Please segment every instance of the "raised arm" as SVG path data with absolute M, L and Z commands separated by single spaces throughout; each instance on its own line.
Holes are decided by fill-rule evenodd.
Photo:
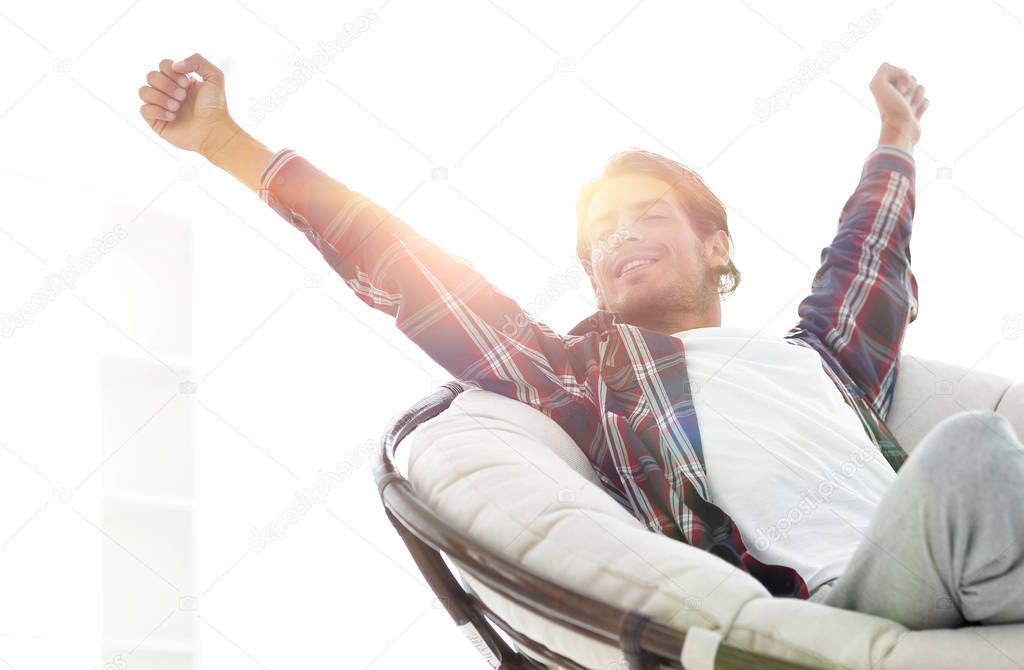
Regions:
M 798 305 L 799 322 L 785 337 L 816 336 L 836 357 L 882 418 L 887 417 L 895 384 L 906 326 L 916 318 L 918 307 L 917 282 L 911 270 L 910 242 L 915 203 L 915 164 L 911 153 L 920 136 L 920 118 L 929 104 L 922 86 L 905 70 L 883 63 L 870 85 L 879 108 L 882 125 L 878 147 L 867 158 L 856 190 L 843 207 L 835 239 L 821 252 L 821 266 L 815 276 L 811 294 Z
M 362 302 L 396 318 L 397 327 L 456 378 L 529 404 L 554 418 L 584 450 L 589 449 L 600 424 L 589 376 L 597 373 L 584 364 L 599 344 L 597 334 L 564 338 L 537 321 L 506 295 L 488 283 L 469 263 L 450 254 L 416 232 L 401 219 L 326 174 L 289 148 L 272 152 L 240 128 L 227 113 L 222 72 L 197 53 L 179 64 L 162 61 L 159 72 L 151 72 L 139 96 L 148 103 L 140 111 L 157 134 L 180 148 L 197 151 L 244 183 L 275 211 L 304 234 Z M 169 103 L 180 83 L 188 93 L 174 105 Z M 179 81 L 175 78 L 196 71 L 204 81 Z

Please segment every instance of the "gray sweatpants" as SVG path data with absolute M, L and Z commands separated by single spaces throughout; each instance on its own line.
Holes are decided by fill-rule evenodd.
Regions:
M 1024 623 L 1024 448 L 1006 418 L 992 411 L 970 410 L 946 418 L 933 427 L 908 456 L 890 489 L 885 493 L 861 541 L 842 574 L 813 593 L 811 600 L 841 608 L 881 616 L 913 629 L 952 628 L 970 624 Z

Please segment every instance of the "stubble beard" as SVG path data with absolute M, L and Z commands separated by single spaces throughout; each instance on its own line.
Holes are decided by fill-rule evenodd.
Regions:
M 622 322 L 637 324 L 651 324 L 665 321 L 667 314 L 689 314 L 698 315 L 706 313 L 717 299 L 716 277 L 712 269 L 705 259 L 701 258 L 696 260 L 702 265 L 698 281 L 686 281 L 677 277 L 665 285 L 653 287 L 642 296 L 633 296 L 626 305 L 621 303 L 613 310 Z

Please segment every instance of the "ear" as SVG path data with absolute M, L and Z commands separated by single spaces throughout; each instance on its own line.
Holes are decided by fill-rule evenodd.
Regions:
M 707 243 L 708 249 L 708 262 L 711 267 L 726 267 L 730 260 L 728 244 L 728 234 L 723 230 L 715 230 L 709 238 Z
M 600 310 L 606 310 L 604 302 L 599 289 L 592 275 L 589 275 L 592 287 L 594 293 L 596 298 L 597 308 Z

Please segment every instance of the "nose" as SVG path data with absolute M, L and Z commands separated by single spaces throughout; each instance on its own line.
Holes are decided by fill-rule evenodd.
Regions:
M 630 240 L 635 241 L 639 241 L 640 239 L 639 235 L 634 230 L 632 224 L 628 225 L 622 224 L 619 228 L 619 235 L 624 242 Z

